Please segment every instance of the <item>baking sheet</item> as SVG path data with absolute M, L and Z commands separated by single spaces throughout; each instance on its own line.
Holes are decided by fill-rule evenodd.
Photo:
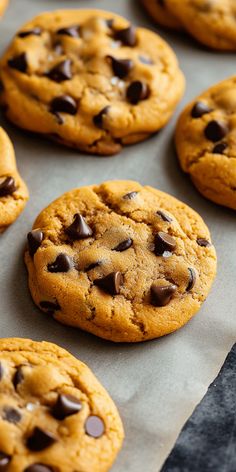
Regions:
M 0 337 L 17 336 L 50 341 L 60 344 L 89 365 L 112 395 L 120 410 L 126 431 L 126 440 L 122 451 L 112 471 L 117 472 L 157 472 L 170 451 L 184 423 L 205 393 L 209 384 L 217 374 L 236 337 L 236 318 L 235 314 L 236 296 L 235 284 L 236 272 L 236 249 L 235 212 L 219 207 L 203 199 L 196 191 L 186 176 L 181 173 L 175 156 L 172 139 L 177 113 L 169 125 L 156 136 L 142 144 L 127 148 L 120 154 L 111 158 L 101 158 L 79 155 L 75 152 L 21 132 L 0 118 L 15 145 L 19 168 L 30 189 L 31 198 L 23 215 L 0 239 Z M 135 345 L 115 345 L 82 332 L 61 326 L 41 313 L 33 304 L 27 289 L 27 279 L 22 257 L 25 237 L 39 211 L 65 191 L 78 186 L 97 183 L 113 178 L 120 179 L 135 179 L 168 192 L 187 203 L 200 213 L 209 225 L 219 258 L 218 276 L 210 295 L 198 315 L 186 326 L 176 333 L 162 339 Z M 210 52 L 199 46 L 187 37 L 159 30 L 175 49 L 187 79 L 187 90 L 179 109 L 199 92 L 213 83 L 235 73 L 235 55 Z M 34 15 L 44 10 L 52 10 L 56 8 L 100 8 L 112 10 L 129 18 L 132 22 L 156 29 L 140 8 L 137 0 L 11 0 L 7 13 L 0 25 L 0 48 L 2 52 L 19 26 Z

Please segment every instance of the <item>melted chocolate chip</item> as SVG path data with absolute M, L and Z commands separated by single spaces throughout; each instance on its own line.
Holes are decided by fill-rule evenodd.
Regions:
M 67 228 L 66 227 L 65 233 L 73 240 L 78 240 L 88 238 L 92 236 L 93 235 L 93 231 L 92 230 L 88 225 L 83 217 L 79 214 L 75 214 L 73 223 Z
M 165 213 L 162 211 L 160 210 L 156 212 L 158 216 L 159 215 L 162 219 L 162 220 L 170 223 L 173 221 L 171 217 L 170 217 Z
M 122 252 L 130 248 L 133 244 L 133 240 L 130 238 L 127 239 L 123 241 L 119 244 L 113 249 L 115 251 Z
M 11 407 L 5 407 L 3 410 L 2 418 L 10 423 L 16 424 L 20 422 L 22 417 L 19 411 Z
M 62 253 L 60 254 L 59 254 L 54 262 L 50 264 L 48 264 L 47 268 L 49 272 L 54 273 L 63 272 L 63 273 L 67 272 L 72 269 L 73 265 L 73 261 L 72 260 L 68 255 Z
M 131 46 L 131 47 L 135 46 L 137 41 L 136 36 L 136 31 L 134 27 L 132 26 L 131 26 L 124 29 L 121 29 L 115 32 L 115 39 L 121 41 L 124 45 Z
M 67 95 L 63 95 L 53 99 L 51 102 L 50 109 L 51 113 L 63 112 L 71 115 L 75 115 L 77 112 L 78 107 L 76 102 L 71 96 Z
M 31 435 L 27 440 L 27 447 L 32 451 L 41 451 L 49 447 L 57 441 L 56 439 L 50 432 L 44 431 L 40 428 L 39 427 L 35 427 Z
M 47 465 L 39 463 L 34 463 L 36 464 L 33 464 L 24 469 L 24 472 L 53 472 L 53 469 Z
M 77 26 L 72 26 L 64 28 L 59 29 L 56 33 L 59 35 L 66 35 L 74 38 L 78 38 L 80 35 L 80 28 L 77 24 Z
M 120 292 L 121 285 L 123 284 L 123 275 L 119 272 L 113 272 L 102 278 L 96 279 L 95 279 L 93 283 L 101 289 L 107 293 L 114 296 L 114 295 L 118 295 Z
M 150 96 L 150 92 L 149 88 L 146 83 L 139 81 L 134 81 L 128 87 L 126 95 L 128 100 L 131 104 L 135 105 L 141 101 L 146 99 Z
M 42 32 L 42 29 L 38 27 L 34 27 L 36 28 L 30 29 L 32 30 L 22 31 L 17 34 L 18 37 L 23 38 L 27 37 L 31 35 L 33 35 L 40 36 Z
M 16 390 L 17 390 L 18 385 L 23 381 L 24 377 L 22 367 L 23 366 L 19 366 L 16 371 L 13 378 L 13 384 Z
M 35 253 L 36 253 L 39 247 L 40 247 L 43 240 L 44 236 L 43 232 L 40 230 L 33 230 L 33 231 L 28 233 L 27 237 L 28 241 L 28 245 L 30 256 L 33 257 Z
M 8 66 L 13 69 L 20 71 L 18 72 L 26 73 L 27 69 L 28 66 L 26 53 L 21 53 L 21 54 L 12 58 L 8 60 Z
M 87 272 L 94 269 L 94 268 L 98 267 L 102 265 L 102 261 L 98 261 L 93 263 L 92 263 L 86 267 L 84 269 L 85 272 Z
M 113 70 L 114 75 L 122 79 L 126 77 L 132 69 L 134 65 L 132 60 L 128 59 L 118 59 L 111 56 L 107 56 L 107 58 L 111 61 L 111 65 Z
M 196 282 L 196 273 L 195 269 L 192 268 L 188 268 L 189 274 L 189 280 L 186 290 L 187 292 L 191 290 L 192 289 Z
M 102 129 L 103 127 L 104 121 L 104 117 L 107 115 L 110 108 L 110 106 L 107 106 L 103 108 L 98 114 L 93 117 L 93 122 L 95 126 Z
M 222 122 L 214 120 L 211 120 L 207 125 L 204 132 L 207 139 L 213 142 L 215 142 L 219 141 L 225 137 L 228 132 L 228 128 L 226 124 Z
M 16 187 L 14 178 L 9 176 L 10 177 L 6 177 L 0 178 L 0 197 L 8 196 L 13 194 L 16 191 L 17 187 Z
M 198 238 L 197 240 L 197 244 L 202 247 L 207 247 L 211 246 L 211 243 L 207 240 L 203 238 Z
M 78 398 L 75 397 L 71 395 L 59 394 L 61 395 L 58 395 L 57 401 L 52 410 L 52 413 L 53 417 L 59 420 L 63 420 L 67 417 L 75 414 L 81 411 L 82 407 L 82 405 Z
M 135 198 L 136 197 L 138 193 L 137 191 L 132 191 L 134 192 L 130 192 L 124 195 L 123 198 L 123 199 L 127 200 L 131 200 Z
M 4 374 L 4 370 L 2 365 L 0 362 L 0 382 L 2 379 Z
M 177 289 L 176 285 L 172 284 L 168 286 L 159 286 L 155 284 L 154 283 L 151 287 L 151 303 L 153 306 L 162 307 L 167 305 L 170 301 L 175 293 Z
M 165 0 L 157 0 L 157 2 L 161 7 L 165 7 Z
M 11 456 L 8 455 L 2 452 L 0 452 L 0 471 L 3 472 L 7 472 L 8 465 L 10 464 L 11 460 Z
M 197 102 L 193 107 L 191 112 L 191 116 L 194 118 L 199 118 L 205 114 L 210 113 L 212 110 L 206 103 L 202 102 Z
M 72 63 L 70 59 L 66 59 L 53 67 L 46 75 L 47 75 L 47 77 L 54 81 L 59 83 L 64 81 L 69 80 L 72 78 L 72 72 L 71 67 Z
M 172 253 L 175 250 L 176 246 L 176 240 L 167 233 L 163 232 L 158 232 L 155 236 L 155 251 L 154 251 L 157 256 L 161 256 L 167 251 Z
M 42 309 L 46 311 L 48 315 L 53 315 L 55 311 L 59 311 L 61 308 L 59 304 L 57 303 L 46 301 L 41 301 L 39 304 Z
M 93 415 L 92 415 L 88 417 L 85 424 L 85 428 L 86 434 L 94 438 L 99 438 L 103 435 L 105 431 L 105 427 L 104 423 L 100 417 Z
M 215 145 L 212 152 L 214 153 L 212 154 L 223 154 L 223 153 L 227 148 L 228 147 L 227 144 L 222 142 L 223 143 L 219 143 Z

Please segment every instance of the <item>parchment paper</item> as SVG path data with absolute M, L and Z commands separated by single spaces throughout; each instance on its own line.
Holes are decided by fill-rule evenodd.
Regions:
M 172 139 L 177 113 L 169 125 L 155 137 L 142 144 L 127 148 L 121 154 L 111 158 L 101 158 L 79 155 L 75 152 L 21 132 L 1 119 L 15 145 L 19 168 L 30 188 L 31 198 L 23 215 L 0 239 L 0 337 L 13 336 L 28 337 L 38 340 L 44 339 L 60 344 L 89 365 L 109 391 L 119 407 L 126 431 L 126 440 L 122 451 L 114 467 L 114 472 L 157 472 L 170 451 L 184 423 L 205 393 L 210 383 L 216 375 L 236 337 L 236 318 L 235 314 L 236 296 L 235 282 L 236 276 L 236 249 L 235 214 L 208 202 L 199 195 L 186 176 L 181 173 L 174 152 Z M 137 345 L 115 345 L 82 332 L 61 326 L 41 313 L 33 304 L 27 289 L 27 278 L 22 259 L 22 252 L 25 242 L 25 237 L 39 211 L 65 191 L 77 186 L 91 184 L 114 178 L 121 179 L 135 179 L 168 192 L 189 204 L 201 214 L 210 227 L 219 258 L 218 276 L 210 295 L 198 315 L 185 327 L 176 333 L 162 339 Z M 187 80 L 187 89 L 185 97 L 179 109 L 195 95 L 215 82 L 235 73 L 235 55 L 210 52 L 202 48 L 187 37 L 160 31 L 176 51 Z M 82 7 L 110 9 L 126 16 L 135 23 L 155 28 L 139 7 L 138 1 L 126 0 L 11 0 L 9 9 L 0 26 L 0 48 L 2 52 L 18 27 L 33 15 L 47 9 Z

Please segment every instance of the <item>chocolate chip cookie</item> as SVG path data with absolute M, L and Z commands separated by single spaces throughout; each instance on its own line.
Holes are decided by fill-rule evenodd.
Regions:
M 14 150 L 11 142 L 4 130 L 0 126 L 0 233 L 4 231 L 7 227 L 15 221 L 24 208 L 28 199 L 28 190 L 24 182 L 20 176 L 17 169 Z
M 6 116 L 17 125 L 28 130 L 43 134 L 61 143 L 89 153 L 107 155 L 119 152 L 124 145 L 141 141 L 164 126 L 170 118 L 183 93 L 184 87 L 184 79 L 175 55 L 166 42 L 153 32 L 143 28 L 135 28 L 126 20 L 112 13 L 96 10 L 77 10 L 73 11 L 61 11 L 42 14 L 23 26 L 16 35 L 1 62 L 1 77 L 3 84 L 1 99 L 2 104 L 7 106 Z
M 121 446 L 123 439 L 123 427 L 115 405 L 107 393 L 94 376 L 88 367 L 61 348 L 53 344 L 45 342 L 35 342 L 30 340 L 13 338 L 0 340 L 0 470 L 8 472 L 105 472 L 109 470 Z
M 236 150 L 235 146 L 236 110 L 236 78 L 232 77 L 212 87 L 206 91 L 187 106 L 181 115 L 176 128 L 176 146 L 179 159 L 182 169 L 189 174 L 193 182 L 199 191 L 207 198 L 217 203 L 231 208 L 236 210 Z
M 0 0 L 0 16 L 2 16 L 8 4 L 8 0 Z
M 110 181 L 97 186 L 85 187 L 68 192 L 55 201 L 38 216 L 32 230 L 28 235 L 28 247 L 25 254 L 25 261 L 28 269 L 30 290 L 34 301 L 41 310 L 64 324 L 81 328 L 103 338 L 118 342 L 137 342 L 162 336 L 176 330 L 185 324 L 199 309 L 209 291 L 216 272 L 216 254 L 207 228 L 199 215 L 183 203 L 164 193 L 150 187 L 143 187 L 134 181 Z
M 166 2 L 165 0 L 141 0 L 141 2 L 153 20 L 163 26 L 166 27 L 176 30 L 180 30 L 182 27 L 180 22 L 175 16 L 173 13 L 171 13 L 167 7 Z

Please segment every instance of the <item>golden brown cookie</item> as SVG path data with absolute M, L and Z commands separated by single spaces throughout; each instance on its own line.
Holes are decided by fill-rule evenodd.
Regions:
M 29 275 L 29 287 L 34 301 L 40 309 L 64 324 L 81 328 L 103 338 L 119 342 L 137 342 L 162 336 L 180 328 L 196 313 L 207 296 L 215 276 L 216 268 L 216 254 L 210 239 L 209 231 L 199 215 L 183 203 L 168 195 L 150 187 L 143 187 L 134 181 L 110 181 L 97 186 L 84 187 L 73 190 L 63 195 L 41 212 L 28 236 L 28 248 L 25 255 L 25 260 Z
M 8 4 L 8 0 L 0 0 L 0 16 L 2 16 Z
M 177 19 L 174 14 L 169 11 L 165 2 L 165 0 L 141 0 L 141 2 L 153 20 L 163 26 L 169 28 L 176 30 L 182 29 L 182 27 L 180 23 Z
M 4 87 L 2 95 L 2 104 L 7 105 L 7 117 L 17 125 L 28 130 L 44 134 L 61 143 L 90 153 L 107 155 L 119 152 L 124 145 L 141 141 L 164 126 L 170 118 L 183 93 L 184 87 L 184 79 L 175 55 L 166 42 L 153 32 L 143 28 L 135 28 L 126 20 L 114 14 L 98 10 L 72 10 L 44 13 L 22 27 L 13 40 L 1 62 L 1 77 Z
M 23 210 L 28 199 L 28 190 L 24 182 L 20 176 L 17 169 L 14 150 L 11 142 L 4 130 L 0 126 L 0 232 L 2 232 L 11 224 L 12 224 Z
M 86 365 L 76 359 L 65 350 L 51 343 L 12 338 L 0 340 L 0 470 L 6 472 L 105 472 L 109 470 L 121 446 L 123 439 L 123 427 L 115 405 L 107 393 Z
M 176 147 L 182 169 L 189 174 L 193 182 L 199 191 L 207 198 L 217 203 L 231 208 L 236 210 L 236 96 L 236 77 L 232 77 L 212 87 L 203 93 L 186 107 L 182 113 L 178 122 L 176 130 Z

